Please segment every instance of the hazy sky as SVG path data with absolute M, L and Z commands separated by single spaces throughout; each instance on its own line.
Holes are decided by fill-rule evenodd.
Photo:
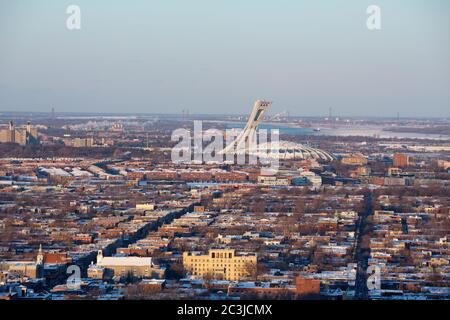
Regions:
M 0 0 L 0 111 L 48 111 L 53 107 L 58 111 L 178 113 L 187 108 L 192 113 L 248 113 L 255 98 L 266 98 L 275 101 L 271 113 L 287 110 L 296 115 L 326 115 L 330 106 L 336 115 L 348 116 L 361 115 L 396 116 L 397 112 L 404 116 L 450 116 L 450 0 L 325 0 L 321 1 L 277 0 L 135 0 L 131 1 L 97 0 Z M 372 4 L 381 6 L 381 31 L 369 31 L 366 26 L 366 8 Z M 73 3 L 81 7 L 81 30 L 67 30 L 66 25 L 66 8 Z

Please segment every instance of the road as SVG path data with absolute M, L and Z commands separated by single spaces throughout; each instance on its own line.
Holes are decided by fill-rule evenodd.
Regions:
M 357 263 L 357 269 L 355 285 L 355 298 L 357 299 L 364 300 L 368 299 L 367 276 L 368 260 L 370 256 L 370 249 L 368 241 L 363 241 L 363 237 L 371 231 L 368 225 L 367 221 L 369 216 L 373 215 L 373 196 L 371 192 L 365 195 L 364 211 L 360 214 L 359 219 L 357 225 L 357 239 L 355 251 L 355 263 Z

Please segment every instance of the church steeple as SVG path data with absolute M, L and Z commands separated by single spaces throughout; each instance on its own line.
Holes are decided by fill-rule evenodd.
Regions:
M 103 258 L 103 256 L 102 249 L 100 249 L 98 250 L 97 259 L 97 264 L 101 263 L 101 262 Z
M 42 265 L 44 261 L 44 258 L 42 248 L 42 244 L 40 244 L 37 256 L 36 262 L 38 265 Z

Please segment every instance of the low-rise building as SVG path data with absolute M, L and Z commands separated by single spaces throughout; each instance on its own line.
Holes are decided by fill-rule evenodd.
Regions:
M 105 269 L 106 270 L 111 270 L 114 274 L 114 276 L 120 276 L 125 277 L 129 275 L 140 278 L 161 278 L 164 276 L 165 270 L 154 265 L 151 257 L 104 257 L 101 249 L 100 251 L 99 249 L 97 257 L 97 266 Z

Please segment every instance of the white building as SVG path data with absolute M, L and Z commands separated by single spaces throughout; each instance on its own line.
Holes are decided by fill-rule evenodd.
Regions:
M 124 277 L 130 275 L 137 277 L 158 278 L 163 278 L 165 270 L 153 265 L 151 257 L 135 257 L 131 256 L 125 257 L 104 257 L 101 249 L 100 251 L 99 249 L 97 257 L 97 267 L 105 268 L 105 271 L 110 270 L 114 273 L 114 276 L 120 276 Z

